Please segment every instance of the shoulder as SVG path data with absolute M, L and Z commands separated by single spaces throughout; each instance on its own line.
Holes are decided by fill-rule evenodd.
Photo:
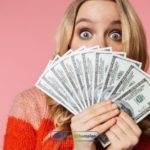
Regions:
M 10 116 L 12 116 L 18 119 L 21 119 L 30 123 L 34 126 L 33 127 L 37 129 L 39 127 L 41 119 L 49 117 L 48 116 L 48 107 L 47 103 L 46 96 L 42 91 L 35 87 L 25 90 L 17 95 L 13 103 L 13 105 L 10 111 Z

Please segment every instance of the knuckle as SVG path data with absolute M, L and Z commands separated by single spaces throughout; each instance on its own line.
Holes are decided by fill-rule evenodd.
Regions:
M 77 129 L 76 124 L 75 122 L 71 122 L 70 125 L 70 126 L 73 131 L 76 127 Z
M 100 117 L 96 119 L 97 123 L 102 123 L 105 117 L 104 116 L 103 114 L 101 117 L 100 115 Z
M 108 113 L 107 112 L 107 117 L 109 117 L 109 118 L 115 115 L 115 112 L 113 111 Z
M 96 127 L 96 131 L 101 134 L 102 133 L 105 131 L 105 127 L 101 125 L 101 126 Z
M 143 131 L 139 128 L 137 132 L 139 138 L 141 136 L 142 132 Z
M 119 143 L 117 147 L 119 150 L 125 149 L 128 149 L 129 147 L 129 143 L 127 142 L 122 142 L 119 146 Z
M 73 130 L 74 126 L 74 123 L 71 122 L 70 126 Z
M 113 111 L 111 112 L 109 112 L 104 115 L 103 114 L 103 118 L 106 117 L 104 118 L 109 119 L 113 117 L 113 115 L 114 117 L 116 113 Z
M 133 145 L 131 141 L 129 140 L 125 140 L 128 142 L 124 143 L 124 148 L 128 148 L 132 146 L 130 145 Z
M 132 141 L 133 141 L 133 146 L 137 144 L 139 142 L 139 138 L 135 137 L 134 138 Z
M 76 116 L 74 116 L 71 118 L 71 122 L 75 122 L 73 121 L 75 120 Z
M 123 148 L 124 147 L 120 144 L 122 143 L 118 144 L 115 144 L 114 150 L 122 150 Z
M 96 118 L 92 120 L 92 124 L 98 124 L 99 123 L 99 119 Z
M 125 149 L 129 149 L 131 147 L 132 143 L 130 140 L 121 140 L 120 144 L 116 145 L 118 147 L 116 148 L 120 150 Z

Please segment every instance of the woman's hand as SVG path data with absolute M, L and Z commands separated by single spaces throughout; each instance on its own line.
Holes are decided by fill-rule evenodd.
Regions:
M 124 112 L 121 112 L 119 116 L 118 118 L 117 116 L 117 120 L 116 124 L 107 131 L 106 134 L 109 139 L 112 145 L 108 146 L 107 150 L 132 150 L 134 146 L 138 143 L 141 134 L 141 130 L 135 122 L 136 121 L 133 121 L 131 117 L 127 116 L 129 115 Z
M 113 126 L 116 122 L 116 118 L 115 118 L 119 113 L 119 109 L 118 111 L 117 105 L 108 100 L 109 101 L 103 101 L 92 106 L 87 108 L 81 112 L 77 115 L 73 116 L 71 120 L 71 128 L 73 136 L 76 132 L 74 131 L 82 131 L 78 133 L 83 135 L 87 133 L 86 131 L 93 131 L 93 133 L 98 133 L 96 136 L 100 133 L 100 134 L 103 133 Z M 94 150 L 94 145 L 93 140 L 94 142 L 94 137 L 89 139 L 90 138 L 85 138 L 81 137 L 83 138 L 74 139 L 74 149 L 79 149 L 83 148 L 87 150 L 90 149 Z M 92 132 L 89 132 L 89 134 L 91 133 L 92 135 Z M 79 141 L 75 141 L 75 140 L 77 140 Z M 86 141 L 86 142 L 84 141 L 85 139 Z M 81 132 L 83 131 L 85 132 Z M 91 141 L 92 139 L 92 143 Z

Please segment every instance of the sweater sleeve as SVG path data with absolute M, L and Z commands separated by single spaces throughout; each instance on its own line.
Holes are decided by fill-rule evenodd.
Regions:
M 5 135 L 4 140 L 4 150 L 34 150 L 36 146 L 37 138 L 37 131 L 39 127 L 42 116 L 43 118 L 45 107 L 45 105 L 41 104 L 40 98 L 41 99 L 43 99 L 43 95 L 36 88 L 32 88 L 34 89 L 27 90 L 23 92 L 17 96 L 16 97 L 12 107 L 10 111 L 10 114 L 8 118 L 7 126 Z
M 36 145 L 36 132 L 34 128 L 33 129 L 32 125 L 20 119 L 18 119 L 14 117 L 9 117 L 8 119 L 7 128 L 5 136 L 4 146 L 4 150 L 34 150 Z

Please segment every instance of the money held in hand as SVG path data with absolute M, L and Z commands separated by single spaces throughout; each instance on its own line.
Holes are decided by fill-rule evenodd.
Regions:
M 101 101 L 110 99 L 117 104 L 119 108 L 127 113 L 134 119 L 137 124 L 140 121 L 150 114 L 150 97 L 149 93 L 150 89 L 150 77 L 148 74 L 141 70 L 142 63 L 128 58 L 126 58 L 126 53 L 122 52 L 118 52 L 112 51 L 112 47 L 101 48 L 97 45 L 89 48 L 83 46 L 76 50 L 69 50 L 62 56 L 57 56 L 52 60 L 50 60 L 48 64 L 36 83 L 36 87 L 43 91 L 50 97 L 69 111 L 75 115 L 79 113 L 86 108 L 95 104 Z M 104 147 L 110 144 L 108 139 L 105 134 L 97 136 L 100 142 Z

